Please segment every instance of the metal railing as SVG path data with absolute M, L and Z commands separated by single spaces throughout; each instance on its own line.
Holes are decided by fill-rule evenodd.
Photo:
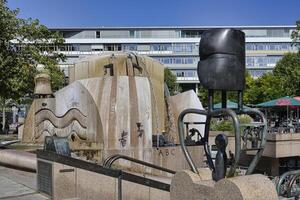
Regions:
M 299 199 L 300 195 L 300 185 L 296 185 L 299 188 L 295 188 L 295 183 L 296 184 L 297 184 L 297 180 L 300 180 L 300 170 L 292 170 L 294 171 L 289 171 L 280 176 L 279 180 L 276 183 L 276 188 L 278 195 L 279 196 L 283 196 L 289 198 L 294 197 L 298 199 Z M 296 191 L 292 191 L 295 190 L 296 189 Z
M 144 177 L 133 174 L 117 169 L 112 169 L 99 165 L 67 156 L 60 155 L 50 151 L 41 150 L 37 150 L 38 165 L 42 163 L 48 163 L 51 170 L 53 166 L 50 162 L 54 162 L 66 165 L 71 168 L 60 172 L 58 175 L 61 173 L 69 173 L 74 172 L 75 168 L 85 170 L 106 176 L 117 179 L 117 199 L 122 200 L 123 194 L 122 190 L 123 186 L 123 180 L 142 185 L 148 187 L 154 188 L 163 191 L 170 192 L 170 184 Z M 53 183 L 49 185 L 48 181 L 47 186 L 50 192 L 53 188 Z M 43 171 L 38 171 L 38 176 Z M 51 175 L 47 178 L 52 180 Z M 51 192 L 49 195 L 53 197 Z M 44 181 L 46 179 L 42 176 Z M 39 189 L 39 184 L 38 187 Z

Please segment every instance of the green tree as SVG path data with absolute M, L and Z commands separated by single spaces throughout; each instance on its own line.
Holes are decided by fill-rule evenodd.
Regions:
M 63 54 L 55 52 L 54 46 L 58 46 L 63 44 L 64 40 L 58 32 L 52 32 L 45 26 L 40 24 L 38 20 L 28 19 L 22 19 L 18 17 L 19 9 L 13 10 L 7 7 L 7 0 L 0 0 L 0 80 L 0 98 L 3 114 L 3 124 L 5 124 L 5 106 L 9 100 L 18 101 L 22 96 L 32 94 L 34 86 L 34 77 L 38 72 L 37 65 L 43 65 L 45 69 L 47 69 L 52 79 L 53 88 L 58 89 L 63 83 L 64 78 L 63 74 L 58 67 L 58 62 L 66 58 Z
M 176 81 L 176 75 L 173 74 L 170 69 L 166 68 L 164 70 L 164 80 L 166 84 L 168 87 L 170 94 L 171 95 L 173 95 L 179 92 L 180 92 L 180 88 L 178 83 Z
M 300 21 L 296 21 L 296 30 L 293 31 L 291 35 L 291 37 L 293 41 L 293 43 L 294 45 L 298 43 L 296 42 L 299 42 L 300 38 Z
M 286 95 L 285 89 L 283 88 L 282 83 L 280 77 L 276 76 L 275 77 L 273 73 L 267 73 L 262 76 L 258 78 L 254 79 L 250 82 L 249 88 L 246 89 L 244 99 L 245 99 L 245 103 L 250 104 L 257 104 L 262 102 L 271 100 L 277 98 L 279 98 Z
M 249 83 L 249 87 L 245 90 L 245 94 L 244 98 L 247 103 L 251 104 L 255 104 L 267 101 L 285 96 L 300 96 L 300 52 L 297 53 L 289 53 L 285 54 L 281 60 L 277 62 L 276 66 L 274 68 L 272 73 L 267 73 L 257 79 L 253 79 L 247 83 Z
M 299 96 L 300 94 L 300 52 L 296 52 L 298 53 L 289 53 L 285 54 L 281 60 L 277 63 L 273 71 L 275 77 L 276 75 L 277 79 L 280 79 L 279 86 L 277 82 L 277 87 L 282 87 L 285 91 L 285 95 L 294 96 Z

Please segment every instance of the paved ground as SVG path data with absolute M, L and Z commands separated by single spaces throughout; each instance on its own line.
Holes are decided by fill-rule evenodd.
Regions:
M 0 200 L 4 199 L 7 200 L 47 200 L 48 198 L 36 192 L 36 175 L 35 173 L 27 172 L 22 171 L 4 167 L 0 166 Z

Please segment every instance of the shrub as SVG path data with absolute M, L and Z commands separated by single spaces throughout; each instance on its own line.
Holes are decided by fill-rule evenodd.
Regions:
M 213 131 L 228 131 L 233 132 L 234 130 L 232 120 L 227 118 L 221 118 L 217 119 L 213 119 L 210 126 L 210 130 Z M 246 115 L 240 115 L 242 116 L 238 116 L 239 120 L 239 122 L 243 124 L 245 123 L 249 123 L 253 120 L 252 119 L 250 116 Z

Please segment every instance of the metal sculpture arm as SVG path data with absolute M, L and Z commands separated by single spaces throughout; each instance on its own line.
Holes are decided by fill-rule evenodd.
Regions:
M 179 141 L 184 155 L 190 167 L 193 172 L 198 174 L 199 173 L 197 168 L 191 157 L 191 156 L 185 144 L 184 137 L 184 124 L 183 119 L 185 115 L 191 113 L 203 115 L 207 115 L 207 111 L 203 110 L 195 109 L 187 109 L 183 111 L 182 111 L 179 116 L 178 119 L 178 125 Z
M 232 164 L 228 174 L 229 177 L 234 175 L 235 170 L 238 165 L 241 147 L 240 146 L 240 131 L 239 122 L 237 116 L 233 110 L 229 109 L 220 109 L 212 111 L 208 113 L 208 112 L 204 110 L 194 109 L 187 109 L 183 111 L 179 114 L 178 121 L 178 128 L 179 138 L 182 150 L 191 169 L 194 173 L 198 173 L 198 170 L 195 164 L 192 159 L 190 154 L 184 142 L 184 124 L 183 119 L 186 114 L 196 114 L 205 115 L 207 116 L 205 129 L 204 140 L 204 147 L 205 153 L 207 157 L 209 167 L 214 171 L 215 170 L 208 148 L 209 127 L 211 118 L 217 116 L 223 115 L 227 115 L 231 117 L 233 121 L 234 126 L 235 138 L 235 156 L 236 154 L 235 162 Z

